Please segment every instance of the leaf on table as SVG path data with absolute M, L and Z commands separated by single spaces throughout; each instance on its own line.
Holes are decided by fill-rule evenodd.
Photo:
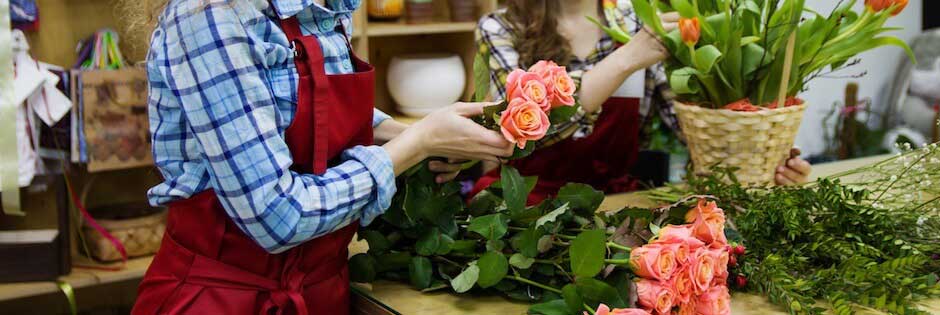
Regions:
M 562 288 L 562 292 L 561 294 L 567 307 L 570 312 L 576 313 L 582 309 L 584 304 L 584 300 L 578 290 L 577 286 L 574 284 L 567 284 Z
M 592 277 L 599 273 L 603 267 L 606 253 L 606 233 L 602 230 L 594 230 L 582 231 L 570 244 L 569 251 L 570 265 L 573 273 L 579 277 Z
M 543 235 L 543 231 L 537 228 L 531 227 L 514 235 L 511 240 L 511 244 L 514 249 L 523 255 L 533 258 L 537 256 L 539 252 L 538 245 L 539 240 Z
M 426 257 L 413 257 L 409 266 L 409 278 L 412 285 L 417 289 L 421 290 L 429 287 L 431 284 L 433 272 L 430 260 Z
M 370 255 L 361 253 L 350 258 L 349 263 L 349 267 L 350 281 L 362 283 L 370 283 L 374 282 L 377 272 L 376 260 Z
M 534 315 L 572 315 L 568 308 L 564 300 L 557 299 L 547 302 L 533 305 L 529 308 L 528 313 Z
M 535 258 L 527 257 L 520 253 L 516 253 L 511 256 L 509 260 L 509 264 L 517 268 L 522 269 L 526 269 L 530 268 L 533 263 L 535 262 Z
M 374 230 L 360 230 L 358 233 L 358 238 L 366 240 L 369 245 L 369 253 L 375 254 L 379 254 L 383 253 L 389 249 L 391 245 L 387 238 L 379 232 Z
M 537 219 L 535 227 L 537 228 L 542 226 L 550 222 L 554 222 L 557 218 L 559 216 L 565 213 L 569 210 L 568 203 L 564 203 L 563 205 Z
M 480 272 L 480 268 L 476 265 L 476 261 L 474 261 L 456 277 L 451 280 L 451 286 L 455 292 L 459 293 L 463 293 L 469 291 L 477 282 L 479 278 Z
M 514 213 L 522 211 L 525 209 L 528 192 L 526 182 L 517 170 L 511 166 L 507 165 L 503 165 L 500 172 L 502 189 L 503 189 L 503 196 L 510 213 Z
M 508 223 L 509 219 L 503 214 L 492 214 L 471 219 L 468 228 L 469 231 L 474 232 L 489 240 L 500 239 L 505 235 L 508 229 Z
M 558 203 L 565 203 L 580 215 L 587 216 L 593 216 L 595 212 L 603 201 L 605 196 L 604 193 L 595 189 L 589 185 L 577 183 L 569 183 L 562 187 L 555 198 Z
M 479 276 L 477 283 L 480 287 L 485 288 L 491 287 L 501 281 L 508 274 L 508 263 L 506 258 L 502 253 L 495 251 L 489 251 L 478 260 L 477 265 L 480 269 Z
M 384 272 L 396 270 L 401 270 L 407 268 L 409 264 L 412 257 L 408 252 L 391 252 L 376 256 L 377 266 L 378 272 Z
M 587 303 L 591 305 L 599 303 L 603 303 L 613 308 L 627 307 L 625 297 L 620 296 L 615 288 L 603 281 L 592 278 L 577 278 L 576 283 L 578 291 L 585 301 Z

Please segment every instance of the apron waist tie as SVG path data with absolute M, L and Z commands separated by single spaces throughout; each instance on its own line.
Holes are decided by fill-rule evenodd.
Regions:
M 166 251 L 183 259 L 191 259 L 192 263 L 189 269 L 183 276 L 182 282 L 207 287 L 269 292 L 270 298 L 262 304 L 261 314 L 269 314 L 273 310 L 278 315 L 287 314 L 310 315 L 303 295 L 304 287 L 320 282 L 336 275 L 346 264 L 346 257 L 337 256 L 333 258 L 316 265 L 315 269 L 308 272 L 301 270 L 300 261 L 303 256 L 303 248 L 297 248 L 289 252 L 282 272 L 280 281 L 266 277 L 214 259 L 193 252 L 176 242 L 169 234 L 165 234 L 163 246 L 168 247 Z M 285 313 L 289 309 L 293 309 L 294 313 Z

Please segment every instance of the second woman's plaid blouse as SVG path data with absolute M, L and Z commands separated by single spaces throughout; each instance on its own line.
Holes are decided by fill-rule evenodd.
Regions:
M 489 52 L 489 61 L 491 88 L 491 97 L 497 100 L 504 99 L 506 79 L 509 73 L 515 69 L 527 69 L 530 65 L 520 65 L 519 54 L 514 45 L 516 34 L 514 28 L 505 16 L 505 9 L 484 16 L 480 21 L 476 31 L 476 37 L 480 50 Z M 641 100 L 640 113 L 643 118 L 642 123 L 646 122 L 652 113 L 658 113 L 666 124 L 674 130 L 678 131 L 678 124 L 672 106 L 673 95 L 667 83 L 663 69 L 660 65 L 646 70 L 646 81 L 645 98 Z M 585 60 L 572 55 L 571 61 L 566 65 L 570 76 L 580 85 L 581 75 L 613 52 L 619 46 L 605 33 L 592 52 Z M 541 147 L 548 146 L 569 137 L 581 138 L 588 136 L 601 111 L 589 114 L 579 110 L 569 123 L 559 127 L 563 131 L 555 135 L 541 140 L 537 146 Z M 628 19 L 636 19 L 631 8 L 625 8 L 621 11 Z

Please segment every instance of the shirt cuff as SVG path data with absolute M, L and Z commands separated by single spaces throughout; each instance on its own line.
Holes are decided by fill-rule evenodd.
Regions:
M 384 121 L 391 118 L 392 117 L 378 109 L 374 109 L 373 119 L 372 124 L 373 128 L 377 127 Z
M 381 146 L 357 146 L 343 152 L 342 160 L 354 160 L 358 161 L 364 165 L 371 175 L 374 181 L 375 187 L 372 198 L 363 208 L 360 218 L 360 225 L 367 226 L 377 217 L 382 214 L 390 207 L 392 198 L 397 190 L 393 166 L 390 155 Z

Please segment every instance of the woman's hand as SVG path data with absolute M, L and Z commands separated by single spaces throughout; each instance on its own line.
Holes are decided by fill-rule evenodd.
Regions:
M 635 35 L 622 49 L 626 50 L 625 56 L 629 58 L 628 72 L 632 73 L 638 70 L 648 68 L 668 58 L 669 54 L 659 38 L 647 27 L 645 27 Z M 668 32 L 676 29 L 679 16 L 677 12 L 663 14 L 660 16 L 664 29 Z
M 466 160 L 455 159 L 451 158 L 446 160 L 436 160 L 430 161 L 428 165 L 431 172 L 435 173 L 435 181 L 440 184 L 453 180 L 457 177 L 462 168 L 464 163 L 469 162 Z
M 492 105 L 491 103 L 458 103 L 436 111 L 411 126 L 400 135 L 384 146 L 391 156 L 397 175 L 428 157 L 442 157 L 467 160 L 478 160 L 499 162 L 501 158 L 511 156 L 513 152 L 513 145 L 497 132 L 484 128 L 466 117 L 481 115 L 485 106 Z
M 808 162 L 798 157 L 795 157 L 790 159 L 783 165 L 777 167 L 775 176 L 775 180 L 778 185 L 794 185 L 806 183 L 810 175 L 812 167 Z

